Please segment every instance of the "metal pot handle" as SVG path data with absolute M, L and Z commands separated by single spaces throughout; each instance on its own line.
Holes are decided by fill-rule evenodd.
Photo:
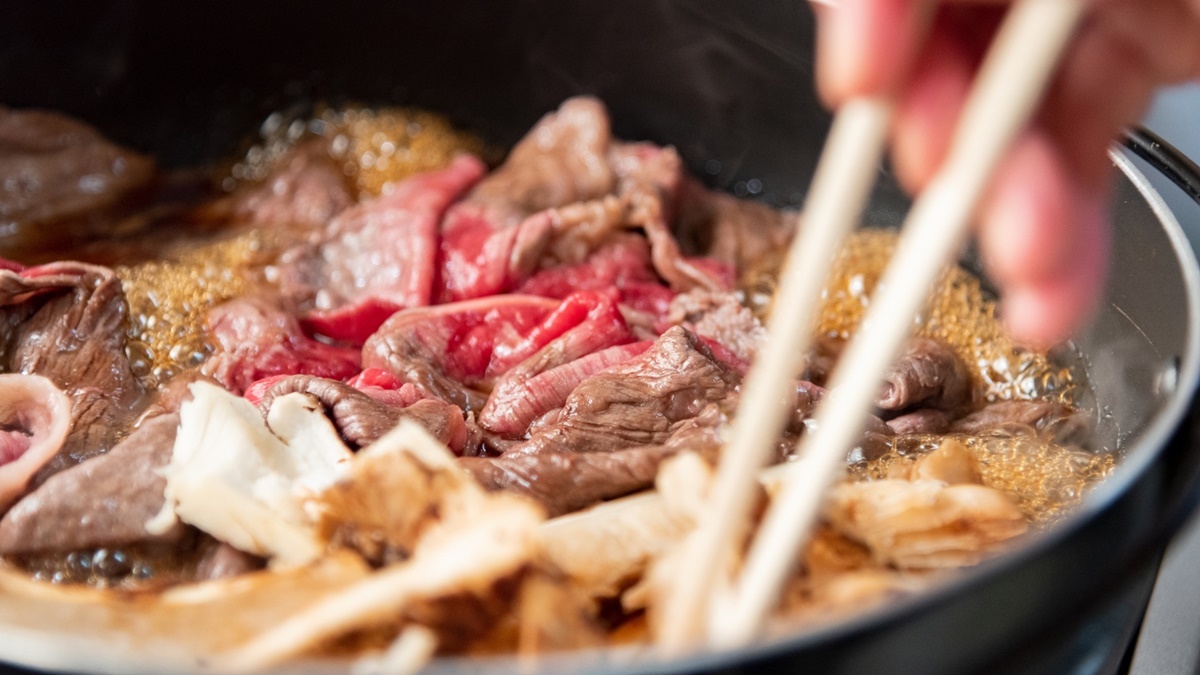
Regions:
M 1122 134 L 1121 141 L 1124 146 L 1163 174 L 1200 205 L 1200 167 L 1169 143 L 1156 134 L 1141 126 L 1126 128 Z

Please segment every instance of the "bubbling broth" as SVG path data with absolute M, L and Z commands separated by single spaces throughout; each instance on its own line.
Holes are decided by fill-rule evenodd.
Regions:
M 1057 442 L 1052 431 L 1040 431 L 1024 424 L 976 435 L 912 435 L 889 438 L 879 456 L 851 463 L 849 476 L 857 480 L 882 480 L 905 474 L 917 459 L 934 450 L 948 438 L 960 441 L 978 463 L 984 484 L 1010 493 L 1029 520 L 1041 527 L 1055 522 L 1079 504 L 1089 488 L 1106 478 L 1116 466 L 1111 452 L 1098 452 Z M 1072 369 L 1055 362 L 1045 354 L 1019 347 L 1008 337 L 996 315 L 996 302 L 986 294 L 979 279 L 959 266 L 943 273 L 923 314 L 915 319 L 915 333 L 941 340 L 954 349 L 971 368 L 976 397 L 985 401 L 1044 400 L 1075 406 L 1084 384 Z M 899 234 L 886 230 L 865 230 L 852 234 L 835 263 L 824 293 L 817 330 L 818 335 L 845 340 L 852 336 L 867 309 L 871 295 L 895 249 Z M 775 257 L 748 271 L 742 282 L 747 305 L 764 318 L 769 313 L 782 259 Z

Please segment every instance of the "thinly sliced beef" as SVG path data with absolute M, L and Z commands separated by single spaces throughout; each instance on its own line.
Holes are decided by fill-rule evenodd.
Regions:
M 487 168 L 476 157 L 461 155 L 443 170 L 417 175 L 395 185 L 392 191 L 344 212 L 329 224 L 317 260 L 301 260 L 291 264 L 313 264 L 318 268 L 310 272 L 319 290 L 315 296 L 317 310 L 305 317 L 305 323 L 314 331 L 332 338 L 361 344 L 393 313 L 401 308 L 420 307 L 430 304 L 434 288 L 439 240 L 439 223 L 452 202 L 479 180 Z
M 951 348 L 938 340 L 922 337 L 913 337 L 906 344 L 901 354 L 888 370 L 875 404 L 886 421 L 887 430 L 897 435 L 943 433 L 953 420 L 973 405 L 973 389 L 968 367 Z M 846 345 L 844 340 L 824 338 L 817 340 L 803 376 L 817 382 L 826 382 Z
M 714 260 L 691 259 L 684 256 L 671 230 L 683 175 L 682 162 L 675 150 L 647 143 L 615 144 L 610 152 L 610 161 L 618 178 L 618 194 L 626 205 L 628 226 L 641 227 L 650 242 L 652 261 L 657 272 L 675 291 L 685 291 L 697 288 L 724 290 L 731 288 L 734 282 L 734 270 Z
M 477 387 L 486 380 L 489 365 L 497 343 L 516 344 L 559 305 L 556 301 L 530 296 L 506 295 L 420 309 L 404 310 L 391 317 L 365 344 L 363 350 L 363 367 L 386 370 L 399 380 L 413 385 L 427 395 L 449 401 L 466 411 L 477 411 L 483 407 L 487 397 Z
M 326 345 L 306 336 L 295 318 L 262 298 L 240 298 L 215 307 L 208 313 L 208 330 L 210 338 L 217 344 L 218 350 L 202 367 L 202 372 L 218 381 L 227 389 L 241 394 L 255 382 L 270 376 L 305 374 L 342 380 L 359 372 L 359 356 L 355 351 Z
M 1025 427 L 1050 435 L 1058 442 L 1065 444 L 1078 443 L 1087 437 L 1093 427 L 1093 422 L 1084 411 L 1078 411 L 1059 402 L 1040 401 L 1004 401 L 991 404 L 952 423 L 949 429 L 953 433 L 978 434 L 1002 428 Z
M 154 177 L 155 167 L 152 159 L 119 147 L 103 138 L 94 128 L 56 113 L 37 110 L 14 110 L 0 105 L 0 240 L 8 251 L 19 247 L 33 252 L 40 248 L 98 234 L 111 224 L 109 211 L 148 186 Z
M 442 302 L 494 295 L 511 289 L 536 269 L 539 261 L 553 233 L 556 219 L 545 215 L 530 218 L 539 212 L 604 197 L 612 192 L 615 178 L 605 156 L 611 139 L 607 114 L 602 104 L 592 98 L 581 97 L 566 100 L 558 110 L 544 117 L 513 149 L 505 163 L 479 183 L 463 202 L 450 209 L 442 225 L 441 260 Z
M 554 112 L 543 117 L 512 150 L 504 163 L 475 188 L 467 200 L 469 204 L 487 206 L 499 227 L 512 227 L 531 214 L 547 209 L 599 198 L 611 193 L 614 185 L 614 176 L 606 157 L 611 140 L 610 122 L 604 105 L 592 97 L 576 97 L 567 100 Z
M 483 429 L 503 437 L 512 438 L 524 435 L 535 421 L 550 411 L 561 408 L 572 391 L 588 377 L 598 372 L 633 359 L 650 347 L 649 340 L 636 343 L 609 347 L 581 356 L 567 356 L 553 344 L 513 369 L 500 379 L 479 415 L 478 422 Z
M 47 379 L 36 375 L 0 374 L 0 514 L 25 494 L 33 476 L 42 466 L 59 452 L 71 427 L 71 404 L 66 395 Z
M 709 190 L 694 180 L 685 179 L 681 189 L 680 210 L 675 231 L 681 249 L 687 256 L 700 256 L 716 260 L 735 270 L 740 275 L 760 263 L 763 259 L 785 251 L 797 228 L 800 217 L 797 212 L 780 211 L 759 203 L 734 197 L 726 193 Z
M 385 323 L 368 341 L 363 350 L 363 367 L 384 369 L 403 382 L 413 384 L 429 396 L 449 401 L 468 411 L 481 412 L 487 399 L 483 392 L 492 388 L 497 379 L 515 366 L 545 350 L 547 368 L 557 359 L 576 358 L 602 348 L 633 341 L 612 300 L 594 293 L 578 293 L 560 302 L 532 296 L 509 295 L 399 312 Z
M 227 198 L 203 207 L 201 216 L 210 219 L 216 218 L 241 223 L 289 228 L 301 232 L 315 232 L 340 213 L 353 205 L 355 200 L 342 167 L 331 155 L 328 140 L 314 138 L 298 145 L 280 158 L 264 181 L 254 187 L 234 194 Z
M 606 452 L 577 453 L 569 449 L 544 451 L 533 454 L 515 452 L 496 457 L 462 458 L 460 462 L 486 489 L 516 492 L 541 503 L 551 517 L 571 512 L 600 501 L 617 497 L 646 488 L 653 484 L 660 462 L 681 451 L 695 451 L 713 457 L 720 446 L 719 427 L 726 420 L 715 406 L 708 406 L 699 415 L 684 422 L 662 444 L 628 447 Z
M 930 338 L 914 337 L 907 342 L 903 352 L 886 373 L 883 387 L 876 402 L 877 406 L 886 411 L 900 411 L 918 407 L 929 408 L 949 412 L 961 410 L 970 406 L 972 402 L 972 393 L 970 375 L 966 365 L 953 350 L 943 343 Z
M 527 441 L 506 453 L 536 453 L 545 451 L 608 452 L 631 447 L 663 444 L 678 425 L 695 417 L 709 404 L 720 404 L 736 393 L 741 377 L 715 358 L 704 342 L 680 326 L 669 330 L 650 348 L 638 358 L 600 372 L 584 380 L 568 397 L 557 422 L 540 430 Z
M 0 270 L 0 331 L 6 372 L 42 375 L 66 393 L 71 402 L 71 430 L 59 453 L 43 465 L 34 479 L 35 486 L 58 471 L 106 451 L 143 405 L 144 389 L 132 371 L 126 353 L 128 322 L 126 305 L 120 282 L 111 269 L 66 261 L 18 271 L 12 268 Z
M 644 238 L 634 234 L 620 234 L 610 237 L 606 243 L 577 264 L 553 266 L 539 271 L 519 286 L 516 292 L 555 298 L 564 298 L 577 290 L 606 291 L 616 290 L 621 304 L 651 317 L 651 324 L 662 323 L 666 318 L 675 293 L 663 284 L 655 272 L 651 262 L 649 246 Z
M 581 453 L 553 451 L 536 454 L 506 454 L 496 458 L 484 457 L 466 457 L 461 460 L 464 466 L 486 489 L 512 491 L 529 497 L 541 503 L 551 517 L 567 513 L 605 499 L 617 497 L 652 485 L 660 462 L 677 451 L 665 445 L 628 448 L 606 453 Z
M 413 384 L 401 381 L 389 372 L 379 368 L 367 368 L 346 383 L 375 399 L 393 406 L 404 407 L 412 405 L 418 401 L 427 398 L 426 394 Z
M 674 324 L 685 325 L 697 334 L 721 345 L 743 362 L 750 363 L 766 339 L 766 330 L 756 317 L 731 292 L 716 292 L 697 289 L 677 296 L 670 305 L 669 321 Z
M 181 535 L 183 528 L 175 528 L 162 535 L 151 535 L 144 524 L 159 513 L 164 503 L 165 480 L 158 472 L 170 462 L 179 418 L 176 412 L 148 418 L 125 439 L 103 455 L 54 475 L 13 507 L 0 522 L 0 554 L 9 555 L 117 546 L 146 541 L 173 541 Z
M 437 399 L 421 399 L 405 407 L 389 405 L 345 383 L 307 375 L 297 375 L 283 378 L 273 383 L 266 391 L 258 405 L 265 414 L 276 398 L 292 393 L 303 393 L 313 396 L 320 404 L 347 445 L 353 449 L 367 446 L 395 427 L 403 419 L 409 419 L 418 423 L 457 454 L 462 452 L 467 439 L 467 430 L 461 410 L 456 406 Z

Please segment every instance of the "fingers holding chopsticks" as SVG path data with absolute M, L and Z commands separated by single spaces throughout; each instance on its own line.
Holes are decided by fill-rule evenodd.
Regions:
M 1003 292 L 1005 317 L 1015 337 L 1040 347 L 1059 341 L 1086 318 L 1102 291 L 1108 236 L 1104 213 L 1111 166 L 1105 151 L 1122 126 L 1139 119 L 1156 86 L 1200 75 L 1200 8 L 1196 0 L 1094 0 L 1089 14 L 1071 46 L 1035 124 L 1034 135 L 1022 140 L 1003 163 L 997 184 L 980 211 L 980 233 L 985 260 Z M 915 192 L 924 186 L 943 161 L 952 132 L 980 60 L 1003 14 L 1005 2 L 944 2 L 931 20 L 920 15 L 932 5 L 922 0 L 839 0 L 836 7 L 819 8 L 818 73 L 822 94 L 834 106 L 852 96 L 888 91 L 898 97 L 892 148 L 893 163 L 906 187 Z

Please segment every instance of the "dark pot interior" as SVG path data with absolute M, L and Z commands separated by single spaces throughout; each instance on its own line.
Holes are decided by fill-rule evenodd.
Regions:
M 125 144 L 158 156 L 166 165 L 179 166 L 230 156 L 270 112 L 326 102 L 400 103 L 438 109 L 499 145 L 511 144 L 540 115 L 574 93 L 595 93 L 610 106 L 617 135 L 676 145 L 695 173 L 721 188 L 776 204 L 800 205 L 829 122 L 812 87 L 812 19 L 806 3 L 795 0 L 621 0 L 604 4 L 543 0 L 374 3 L 360 0 L 335 4 L 209 1 L 177 3 L 106 0 L 85 5 L 61 0 L 10 0 L 0 11 L 0 103 L 51 108 L 82 117 Z M 1066 672 L 1089 654 L 1085 631 L 1116 622 L 1145 585 L 1162 542 L 1191 506 L 1200 457 L 1192 420 L 1181 426 L 1196 378 L 1197 273 L 1178 226 L 1162 220 L 1131 176 L 1122 178 L 1114 209 L 1118 241 L 1107 302 L 1096 323 L 1078 338 L 1096 392 L 1104 444 L 1122 446 L 1126 464 L 1067 524 L 936 592 L 846 622 L 730 654 L 709 655 L 679 663 L 641 665 L 649 670 L 814 668 L 822 672 L 954 672 L 998 668 L 1006 672 Z M 885 173 L 866 220 L 888 226 L 899 223 L 907 200 Z M 584 656 L 569 667 L 610 667 L 604 658 Z M 1162 373 L 1175 366 L 1174 388 Z

